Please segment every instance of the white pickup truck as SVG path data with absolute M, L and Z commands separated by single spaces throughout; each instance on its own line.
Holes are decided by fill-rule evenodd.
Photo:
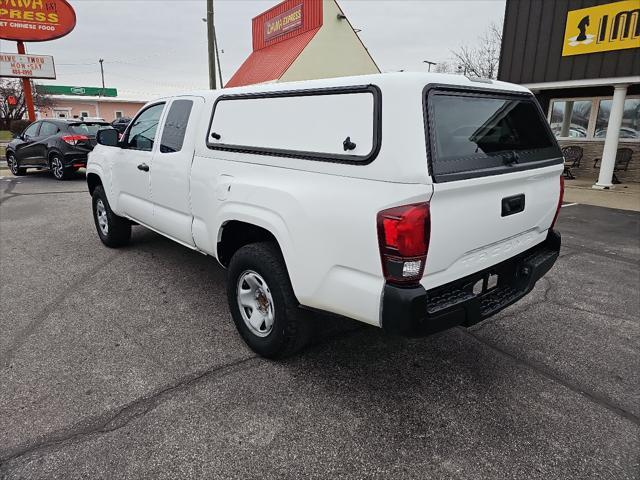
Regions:
M 560 237 L 553 229 L 563 196 L 563 157 L 534 96 L 521 86 L 457 75 L 394 73 L 194 92 L 150 102 L 137 114 L 120 140 L 115 129 L 101 129 L 86 170 L 97 232 L 105 246 L 118 247 L 129 242 L 132 224 L 145 226 L 185 246 L 216 258 L 228 271 L 228 297 L 231 314 L 239 332 L 252 349 L 265 357 L 281 357 L 302 348 L 310 335 L 308 312 L 317 310 L 355 319 L 400 335 L 425 335 L 457 325 L 470 326 L 492 315 L 526 295 L 555 262 L 560 251 Z

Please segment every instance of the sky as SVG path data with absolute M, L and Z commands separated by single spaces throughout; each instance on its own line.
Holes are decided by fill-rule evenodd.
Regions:
M 208 74 L 205 14 L 206 0 L 70 0 L 77 14 L 77 26 L 68 36 L 52 41 L 26 44 L 27 53 L 54 55 L 57 80 L 38 82 L 77 86 L 101 86 L 99 59 L 104 58 L 105 86 L 117 88 L 120 97 L 146 100 L 177 91 L 208 88 Z M 450 59 L 452 50 L 464 45 L 472 45 L 477 37 L 483 33 L 491 22 L 502 22 L 506 0 L 338 0 L 341 6 L 373 57 L 383 71 L 405 70 L 426 71 L 423 59 L 438 62 Z M 215 22 L 224 81 L 228 80 L 251 52 L 251 19 L 276 4 L 280 0 L 214 0 Z M 0 52 L 16 52 L 15 42 L 0 40 Z

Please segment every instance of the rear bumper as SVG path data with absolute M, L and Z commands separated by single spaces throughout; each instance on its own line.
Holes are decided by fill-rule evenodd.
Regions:
M 545 241 L 515 257 L 477 273 L 427 291 L 422 286 L 403 288 L 387 284 L 384 288 L 381 315 L 381 327 L 390 333 L 411 336 L 423 336 L 447 329 L 457 325 L 471 326 L 493 315 L 522 298 L 532 290 L 536 282 L 550 270 L 559 256 L 561 241 L 559 233 L 550 230 Z M 487 279 L 491 275 L 498 275 L 497 286 L 477 295 L 473 293 L 473 286 L 483 279 Z
M 88 152 L 80 151 L 82 152 L 74 151 L 64 153 L 62 157 L 63 165 L 68 168 L 69 167 L 86 167 L 88 156 Z

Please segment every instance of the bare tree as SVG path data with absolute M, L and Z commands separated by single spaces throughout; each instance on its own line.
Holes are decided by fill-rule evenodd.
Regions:
M 476 44 L 472 46 L 465 45 L 456 50 L 452 51 L 453 61 L 456 65 L 457 70 L 464 74 L 478 77 L 495 79 L 497 77 L 502 39 L 502 32 L 501 23 L 492 22 L 487 29 L 477 40 Z
M 437 73 L 457 73 L 458 71 L 455 60 L 450 59 L 441 61 L 435 66 L 434 71 Z
M 0 81 L 0 123 L 2 123 L 4 128 L 9 128 L 9 124 L 14 120 L 19 120 L 26 116 L 27 111 L 27 107 L 21 80 L 8 78 L 2 78 Z M 52 99 L 48 96 L 38 92 L 37 89 L 33 89 L 34 105 L 36 109 L 49 107 L 53 104 Z M 11 96 L 15 97 L 17 101 L 15 106 L 9 105 L 7 99 Z

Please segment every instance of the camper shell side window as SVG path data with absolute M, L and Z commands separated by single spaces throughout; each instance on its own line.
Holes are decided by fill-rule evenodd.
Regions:
M 253 154 L 362 165 L 372 162 L 378 154 L 381 143 L 381 93 L 378 87 L 372 85 L 329 88 L 223 95 L 215 101 L 205 143 L 211 149 Z

